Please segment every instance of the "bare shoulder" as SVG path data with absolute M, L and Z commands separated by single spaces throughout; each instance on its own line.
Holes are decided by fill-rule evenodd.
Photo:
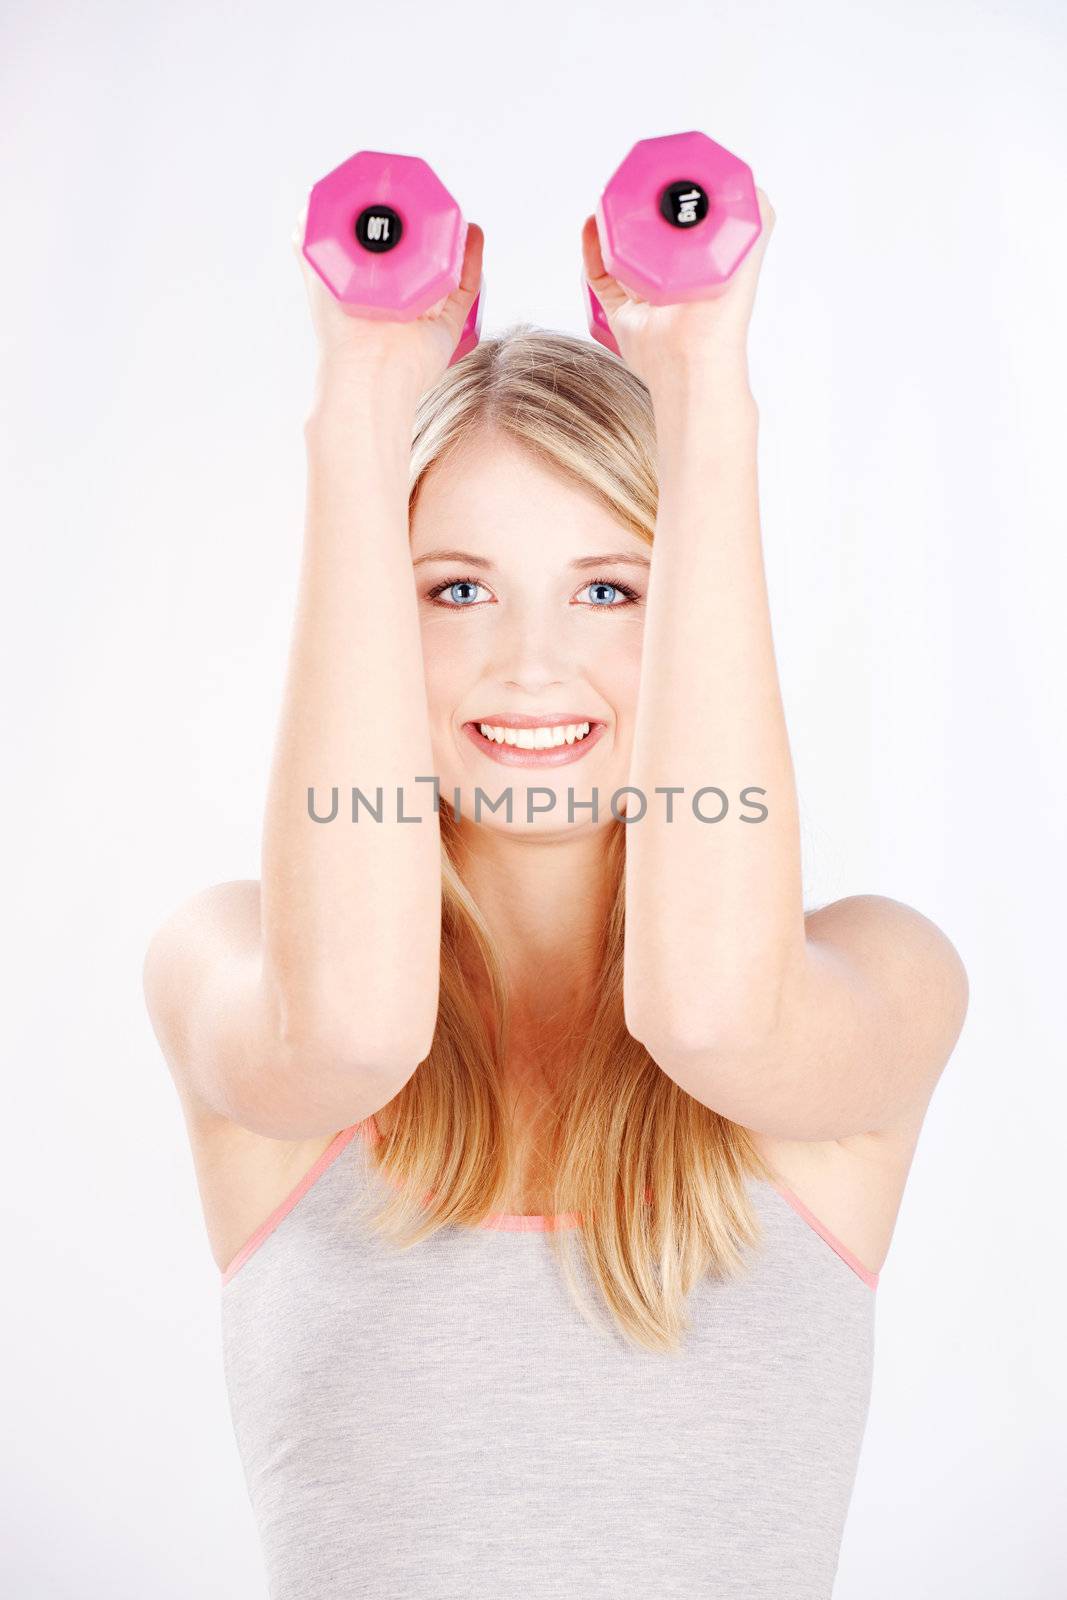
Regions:
M 938 1028 L 955 1042 L 967 1011 L 969 988 L 966 970 L 957 948 L 942 928 L 914 907 L 885 895 L 862 894 L 840 898 L 805 913 L 805 929 L 808 942 L 846 949 L 858 971 L 888 979 L 898 993 L 904 994 L 910 1007 L 921 1006 Z
M 188 1072 L 198 1007 L 212 975 L 221 970 L 232 972 L 249 967 L 255 959 L 260 939 L 260 888 L 258 880 L 232 880 L 202 889 L 184 900 L 155 928 L 144 955 L 142 978 L 146 1006 L 170 1070 L 179 1080 Z
M 153 1019 L 185 1004 L 190 978 L 222 950 L 228 955 L 257 949 L 260 929 L 260 881 L 244 879 L 217 883 L 196 892 L 180 903 L 155 929 L 145 954 L 143 977 L 146 1002 Z

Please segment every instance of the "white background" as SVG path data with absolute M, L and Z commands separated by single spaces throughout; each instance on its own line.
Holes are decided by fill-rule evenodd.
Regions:
M 877 1376 L 834 1600 L 1027 1600 L 1065 1594 L 1063 1257 L 1064 654 L 1063 583 L 1065 24 L 1053 1 L 642 5 L 340 4 L 19 4 L 7 7 L 0 62 L 4 160 L 3 349 L 5 801 L 6 1179 L 4 1370 L 12 1380 L 0 1494 L 13 1532 L 0 1575 L 12 1597 L 257 1600 L 266 1590 L 222 1384 L 217 1292 L 178 1103 L 142 1005 L 140 961 L 157 922 L 201 886 L 258 873 L 259 828 L 296 584 L 313 341 L 289 234 L 309 185 L 361 146 L 424 155 L 488 235 L 486 332 L 520 319 L 581 333 L 579 227 L 607 176 L 637 138 L 700 127 L 749 161 L 778 214 L 751 330 L 765 535 L 779 661 L 802 794 L 808 903 L 869 891 L 909 901 L 946 928 L 970 970 L 971 1016 L 930 1110 L 878 1295 Z

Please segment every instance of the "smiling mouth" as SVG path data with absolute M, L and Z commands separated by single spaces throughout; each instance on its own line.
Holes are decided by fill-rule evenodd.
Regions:
M 504 723 L 479 722 L 475 725 L 484 738 L 521 749 L 546 749 L 579 742 L 588 736 L 594 724 L 587 720 L 577 722 L 520 726 Z
M 600 720 L 575 717 L 512 717 L 465 722 L 463 726 L 471 740 L 492 759 L 507 765 L 557 765 L 580 759 L 605 731 L 607 725 Z

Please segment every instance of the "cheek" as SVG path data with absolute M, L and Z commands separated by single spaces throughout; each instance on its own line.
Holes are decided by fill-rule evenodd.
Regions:
M 477 665 L 468 640 L 464 639 L 464 629 L 453 619 L 424 613 L 420 618 L 420 635 L 428 705 L 432 723 L 443 717 L 448 718 L 463 696 Z
M 589 664 L 607 704 L 611 706 L 621 724 L 631 724 L 635 713 L 639 686 L 642 650 L 643 628 L 641 619 L 604 619 L 603 625 L 607 636 L 597 651 L 594 670 L 592 659 Z

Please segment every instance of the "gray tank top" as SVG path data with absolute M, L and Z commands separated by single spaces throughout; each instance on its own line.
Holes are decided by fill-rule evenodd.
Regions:
M 379 1132 L 373 1117 L 342 1132 L 223 1273 L 221 1308 L 225 1376 L 236 1439 L 262 1544 L 271 1600 L 813 1600 L 829 1600 L 869 1404 L 876 1280 L 785 1186 L 748 1179 L 765 1238 L 747 1275 L 735 1281 L 702 1280 L 690 1296 L 692 1329 L 679 1356 L 632 1347 L 602 1310 L 608 1333 L 592 1328 L 573 1304 L 543 1219 L 499 1216 L 472 1230 L 449 1225 L 405 1252 L 378 1238 L 361 1221 L 358 1201 L 382 1201 L 390 1191 L 371 1154 Z

